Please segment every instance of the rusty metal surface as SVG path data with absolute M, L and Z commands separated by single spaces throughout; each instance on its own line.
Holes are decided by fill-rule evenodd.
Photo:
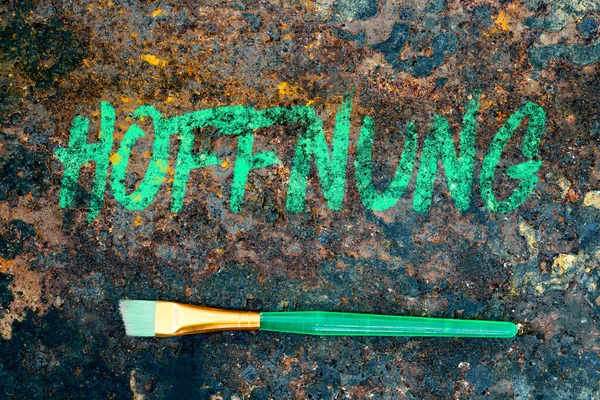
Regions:
M 600 3 L 596 1 L 348 1 L 78 1 L 1 2 L 0 15 L 0 388 L 4 398 L 275 398 L 516 398 L 594 399 L 600 397 L 599 279 L 600 243 L 600 170 L 598 146 L 600 138 Z M 310 104 L 322 120 L 329 139 L 342 97 L 354 90 L 346 193 L 341 211 L 328 209 L 314 166 L 310 175 L 304 212 L 286 211 L 286 189 L 299 127 L 287 124 L 255 131 L 255 149 L 275 151 L 283 164 L 250 171 L 241 213 L 230 212 L 229 203 L 238 139 L 202 130 L 195 146 L 214 150 L 221 164 L 192 172 L 182 212 L 172 213 L 169 204 L 178 142 L 173 138 L 167 177 L 152 205 L 141 211 L 125 210 L 106 186 L 104 205 L 96 219 L 87 221 L 94 170 L 91 164 L 83 168 L 72 208 L 58 206 L 63 168 L 54 152 L 67 146 L 72 119 L 79 114 L 90 119 L 90 141 L 97 140 L 101 101 L 113 103 L 116 114 L 114 151 L 133 121 L 130 114 L 141 105 L 151 104 L 166 117 L 219 106 L 246 105 L 259 109 Z M 222 333 L 170 339 L 126 338 L 116 307 L 120 298 L 163 299 L 245 310 L 328 310 L 508 320 L 523 324 L 523 334 L 511 340 L 372 338 L 326 338 L 255 332 Z M 432 114 L 440 114 L 458 131 L 469 97 L 481 91 L 473 194 L 467 211 L 456 210 L 440 166 L 429 213 L 415 212 L 412 204 L 418 162 L 406 192 L 395 206 L 383 212 L 364 208 L 353 179 L 356 142 L 363 116 L 370 115 L 377 123 L 373 160 L 375 185 L 383 189 L 394 174 L 403 148 L 405 121 L 415 120 L 420 150 Z M 515 210 L 501 214 L 486 209 L 479 194 L 479 168 L 493 136 L 512 113 L 530 100 L 546 110 L 547 126 L 538 150 L 543 161 L 533 193 Z M 126 183 L 131 191 L 145 174 L 152 146 L 151 122 L 138 122 L 148 134 L 133 149 Z M 507 146 L 502 167 L 522 162 L 520 138 Z M 494 187 L 499 197 L 506 197 L 516 186 L 500 172 Z

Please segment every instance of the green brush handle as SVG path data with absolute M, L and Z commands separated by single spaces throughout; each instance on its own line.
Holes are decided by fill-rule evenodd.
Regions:
M 462 320 L 435 318 L 348 313 L 338 312 L 304 311 L 296 312 L 261 312 L 260 317 L 260 330 L 316 335 L 357 336 L 417 336 L 442 337 L 512 338 L 517 334 L 518 328 L 514 323 L 508 322 L 473 320 Z

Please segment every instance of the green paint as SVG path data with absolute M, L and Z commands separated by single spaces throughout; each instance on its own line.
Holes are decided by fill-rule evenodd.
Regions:
M 345 193 L 346 173 L 352 100 L 351 95 L 347 95 L 338 109 L 334 129 L 331 156 L 328 148 L 321 121 L 315 114 L 313 109 L 308 107 L 297 107 L 298 111 L 302 111 L 306 124 L 306 130 L 301 133 L 296 145 L 294 159 L 290 177 L 286 206 L 288 211 L 299 212 L 304 209 L 304 200 L 306 196 L 306 186 L 310 170 L 312 154 L 314 153 L 315 162 L 324 195 L 328 202 L 328 207 L 333 210 L 341 210 Z
M 238 137 L 238 149 L 236 157 L 233 181 L 232 185 L 230 201 L 230 210 L 234 212 L 240 212 L 245 192 L 245 187 L 250 169 L 256 169 L 277 164 L 282 162 L 277 157 L 274 152 L 266 152 L 253 154 L 252 151 L 254 137 L 253 134 L 243 134 Z
M 115 118 L 114 108 L 107 102 L 101 102 L 101 120 L 98 143 L 87 143 L 87 137 L 89 125 L 89 120 L 79 115 L 73 119 L 68 147 L 56 150 L 56 155 L 63 164 L 64 172 L 61 186 L 60 201 L 61 209 L 72 205 L 82 166 L 90 162 L 96 162 L 95 178 L 90 201 L 90 211 L 88 215 L 88 221 L 92 221 L 98 214 L 104 204 L 104 193 L 108 172 L 110 152 L 113 144 L 113 137 Z
M 162 126 L 162 114 L 152 106 L 141 106 L 134 112 L 133 117 L 138 118 L 150 117 L 153 121 L 154 129 L 154 140 L 152 156 L 147 170 L 137 189 L 127 195 L 124 183 L 128 164 L 131 151 L 137 140 L 146 134 L 135 124 L 129 128 L 117 151 L 120 161 L 113 166 L 111 177 L 111 185 L 116 200 L 127 209 L 137 211 L 145 209 L 154 199 L 164 180 L 169 160 L 169 136 Z
M 172 190 L 171 209 L 174 212 L 179 212 L 182 208 L 190 172 L 192 170 L 218 164 L 221 162 L 213 152 L 194 154 L 192 152 L 195 136 L 189 132 L 180 132 L 180 138 L 181 138 Z
M 217 164 L 221 161 L 212 153 L 203 153 L 193 156 L 192 151 L 194 138 L 193 131 L 200 128 L 213 127 L 222 135 L 238 135 L 238 149 L 236 157 L 230 201 L 230 210 L 234 212 L 241 211 L 248 175 L 251 170 L 261 168 L 280 163 L 274 152 L 256 153 L 252 152 L 254 138 L 252 130 L 268 126 L 272 123 L 251 107 L 239 106 L 231 106 L 199 111 L 172 118 L 167 121 L 168 131 L 181 135 L 181 140 L 173 186 L 172 203 L 172 211 L 177 212 L 181 210 L 190 170 L 194 168 L 199 168 Z
M 350 123 L 350 114 L 352 106 L 351 95 L 347 95 L 337 113 L 333 136 L 332 154 L 330 155 L 321 120 L 316 114 L 313 108 L 305 106 L 279 107 L 258 111 L 250 107 L 240 106 L 222 107 L 195 112 L 172 118 L 166 121 L 169 131 L 174 133 L 191 132 L 195 129 L 211 126 L 223 135 L 238 135 L 238 151 L 236 157 L 230 202 L 230 211 L 241 212 L 248 175 L 251 170 L 270 166 L 281 162 L 273 152 L 253 153 L 253 131 L 275 125 L 290 123 L 303 123 L 304 129 L 297 142 L 293 164 L 291 170 L 286 206 L 289 211 L 298 212 L 303 210 L 307 183 L 313 153 L 323 192 L 330 208 L 337 210 L 341 209 L 344 197 Z M 189 171 L 185 171 L 190 164 L 199 167 L 217 163 L 216 155 L 208 154 L 200 155 L 205 161 L 191 160 L 191 139 L 182 138 L 187 142 L 178 155 L 177 169 L 184 165 L 184 171 L 175 175 L 172 211 L 178 211 L 182 204 Z
M 346 172 L 350 125 L 350 115 L 352 108 L 352 93 L 346 95 L 336 115 L 331 153 L 328 147 L 323 128 L 322 120 L 317 116 L 313 108 L 307 106 L 277 107 L 255 112 L 250 122 L 250 128 L 258 129 L 270 126 L 292 123 L 301 123 L 304 128 L 297 141 L 290 176 L 286 202 L 286 210 L 293 212 L 301 212 L 304 208 L 306 189 L 313 153 L 324 196 L 328 202 L 328 208 L 335 210 L 341 210 L 345 192 Z M 279 162 L 276 157 L 272 159 L 268 156 L 270 161 L 266 161 L 266 166 Z
M 197 154 L 193 154 L 193 149 L 195 136 L 193 130 L 199 127 L 193 124 L 180 124 L 169 122 L 169 131 L 179 132 L 180 142 L 172 190 L 171 205 L 172 212 L 179 212 L 182 208 L 190 172 L 193 169 L 202 168 L 207 166 L 219 164 L 221 162 L 213 152 L 204 152 Z M 195 113 L 197 122 L 204 120 L 203 114 L 206 114 L 208 110 L 205 110 Z
M 412 174 L 416 158 L 417 148 L 417 135 L 414 123 L 413 121 L 409 121 L 406 126 L 406 139 L 400 162 L 392 181 L 388 187 L 383 193 L 379 194 L 376 190 L 372 182 L 372 149 L 374 144 L 375 124 L 371 117 L 366 116 L 361 129 L 357 147 L 355 165 L 355 175 L 357 188 L 363 204 L 366 208 L 376 211 L 383 211 L 388 209 L 395 205 L 399 199 L 404 193 Z
M 545 129 L 546 115 L 542 107 L 533 102 L 529 102 L 512 115 L 497 133 L 491 143 L 482 164 L 482 168 L 480 176 L 480 186 L 482 199 L 487 208 L 494 212 L 505 213 L 514 210 L 527 199 L 538 181 L 537 172 L 542 164 L 542 160 L 538 158 L 538 149 L 540 140 Z M 529 117 L 527 128 L 523 144 L 522 155 L 530 160 L 510 167 L 506 171 L 509 177 L 520 180 L 519 185 L 507 199 L 499 202 L 493 192 L 493 185 L 495 172 L 504 149 L 525 116 Z
M 323 123 L 310 106 L 276 107 L 259 111 L 247 106 L 220 107 L 198 111 L 166 119 L 153 106 L 143 106 L 134 111 L 133 118 L 152 117 L 154 128 L 153 152 L 145 175 L 134 192 L 128 195 L 124 184 L 132 148 L 146 133 L 135 123 L 127 131 L 114 156 L 110 183 L 116 200 L 128 210 L 143 210 L 154 200 L 165 178 L 168 165 L 171 135 L 178 135 L 180 140 L 172 190 L 171 208 L 174 213 L 182 209 L 191 170 L 219 164 L 221 160 L 212 152 L 193 153 L 195 130 L 212 127 L 221 135 L 236 135 L 238 143 L 230 200 L 230 211 L 241 212 L 248 177 L 251 170 L 282 163 L 274 152 L 253 152 L 254 131 L 275 125 L 301 124 L 303 129 L 297 140 L 290 175 L 286 204 L 287 211 L 299 212 L 304 209 L 307 185 L 313 157 L 324 196 L 330 209 L 341 210 L 344 200 L 353 92 L 346 96 L 337 111 L 330 150 L 323 128 Z M 537 158 L 539 142 L 545 126 L 545 114 L 542 108 L 534 103 L 528 103 L 513 115 L 494 137 L 483 163 L 481 174 L 481 195 L 486 207 L 495 212 L 506 212 L 514 209 L 524 202 L 537 182 L 536 173 L 542 162 Z M 458 210 L 469 209 L 472 188 L 479 93 L 466 106 L 460 133 L 459 151 L 457 155 L 448 121 L 436 114 L 424 143 L 412 206 L 416 211 L 425 212 L 430 208 L 438 160 L 441 156 L 450 193 Z M 65 167 L 60 196 L 60 206 L 64 208 L 72 205 L 82 166 L 90 162 L 97 163 L 90 204 L 89 222 L 97 216 L 103 205 L 116 114 L 111 104 L 104 101 L 101 105 L 100 139 L 95 143 L 87 143 L 89 120 L 78 115 L 73 119 L 68 147 L 57 150 L 56 154 Z M 370 117 L 365 117 L 358 140 L 355 166 L 356 184 L 363 204 L 371 210 L 382 211 L 394 206 L 405 191 L 414 169 L 417 150 L 417 134 L 413 120 L 406 124 L 406 139 L 400 162 L 391 183 L 385 191 L 379 194 L 372 183 L 372 151 L 374 143 L 375 123 Z M 522 151 L 529 161 L 508 168 L 507 175 L 522 181 L 509 198 L 501 202 L 496 200 L 492 188 L 495 172 L 504 148 L 525 115 L 530 117 Z
M 472 187 L 475 147 L 475 139 L 477 126 L 476 122 L 479 105 L 479 94 L 475 94 L 467 106 L 463 120 L 460 135 L 460 146 L 459 153 L 457 157 L 450 126 L 447 120 L 438 115 L 434 115 L 430 133 L 426 138 L 421 158 L 413 200 L 413 208 L 419 212 L 427 212 L 430 208 L 434 184 L 437 173 L 437 159 L 441 155 L 446 175 L 448 187 L 457 208 L 466 211 L 469 207 Z

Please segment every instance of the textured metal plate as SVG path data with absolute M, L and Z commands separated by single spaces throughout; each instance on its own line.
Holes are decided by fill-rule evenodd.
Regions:
M 462 1 L 323 0 L 315 1 L 4 1 L 0 6 L 0 384 L 4 398 L 225 398 L 229 399 L 450 398 L 599 398 L 600 226 L 600 2 L 594 0 Z M 121 298 L 176 301 L 245 310 L 323 310 L 515 321 L 523 325 L 523 334 L 511 340 L 311 337 L 263 332 L 237 332 L 164 339 L 127 338 L 116 308 Z M 323 133 L 331 149 L 337 112 L 348 94 L 352 97 L 347 167 L 331 171 L 332 179 L 344 177 L 341 207 L 332 207 L 316 164 L 311 161 L 303 207 L 298 213 L 287 208 L 290 179 L 304 123 L 287 122 L 241 132 L 253 140 L 254 153 L 274 153 L 281 163 L 251 170 L 235 191 L 236 168 L 242 172 L 240 134 L 211 126 L 193 129 L 193 153 L 212 152 L 219 163 L 191 170 L 180 211 L 171 211 L 181 137 L 166 137 L 167 159 L 150 164 L 158 140 L 152 118 L 135 116 L 139 106 L 151 105 L 165 120 L 217 107 L 240 106 L 259 111 L 280 107 L 307 107 L 323 122 Z M 468 103 L 480 94 L 471 178 L 460 210 L 440 157 L 429 207 L 425 211 L 414 205 L 429 129 L 436 114 L 447 121 L 457 151 Z M 535 186 L 515 209 L 494 213 L 481 185 L 486 155 L 500 127 L 529 101 L 540 106 L 547 117 L 536 154 L 529 158 L 524 122 L 504 148 L 490 183 L 497 200 L 508 199 L 520 182 L 506 174 L 513 165 L 541 159 Z M 417 135 L 416 160 L 406 189 L 392 207 L 378 212 L 366 206 L 356 178 L 357 147 L 365 116 L 375 121 L 372 155 L 372 183 L 379 194 L 390 185 L 404 151 L 407 122 L 413 121 Z M 76 158 L 58 159 L 57 150 L 68 148 L 75 117 L 89 119 L 89 143 L 98 142 L 102 101 L 114 109 L 113 143 L 99 161 L 107 166 L 106 178 L 98 187 L 96 163 L 85 163 L 73 188 L 70 206 L 60 207 L 65 165 Z M 113 175 L 125 161 L 118 150 L 134 123 L 146 134 L 133 144 L 120 185 L 126 195 L 134 192 L 153 164 L 159 189 L 146 206 L 137 208 L 114 190 Z M 240 210 L 231 209 L 231 197 L 243 192 Z

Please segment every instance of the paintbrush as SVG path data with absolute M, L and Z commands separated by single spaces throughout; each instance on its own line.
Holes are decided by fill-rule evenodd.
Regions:
M 318 311 L 294 311 L 272 312 L 237 311 L 190 305 L 166 301 L 121 300 L 119 304 L 127 336 L 166 337 L 231 330 L 257 330 L 315 335 L 344 336 L 397 336 L 507 338 L 514 337 L 518 331 L 518 326 L 511 322 L 476 320 L 464 320 L 437 318 Z

